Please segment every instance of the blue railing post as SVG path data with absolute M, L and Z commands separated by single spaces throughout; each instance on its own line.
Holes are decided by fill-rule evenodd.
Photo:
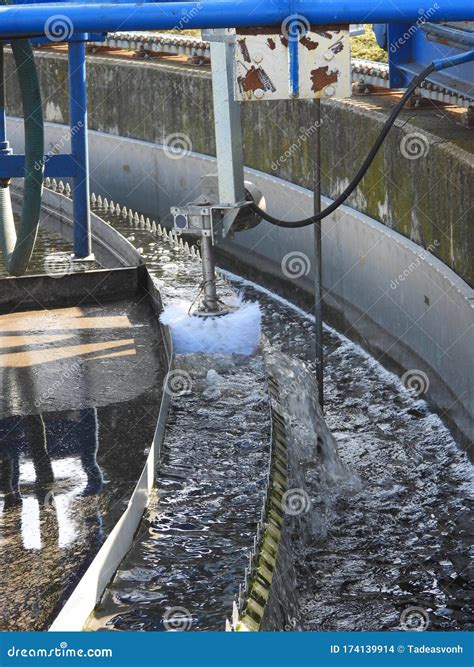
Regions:
M 6 122 L 5 99 L 5 89 L 4 66 L 4 50 L 3 44 L 0 44 L 0 154 L 10 154 L 9 144 L 6 137 Z
M 90 214 L 89 201 L 89 162 L 87 136 L 87 103 L 85 41 L 70 41 L 69 46 L 69 71 L 70 105 L 71 152 L 77 168 L 77 172 L 73 182 L 72 192 L 73 196 L 74 246 L 75 259 L 88 258 L 91 254 Z
M 288 40 L 290 87 L 290 93 L 293 98 L 299 97 L 300 90 L 299 71 L 299 43 L 301 35 L 299 30 L 304 30 L 304 28 L 301 24 L 300 17 L 296 16 L 288 24 Z

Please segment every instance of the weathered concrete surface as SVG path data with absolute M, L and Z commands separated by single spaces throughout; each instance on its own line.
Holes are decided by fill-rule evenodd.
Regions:
M 474 132 L 461 126 L 456 115 L 427 108 L 405 111 L 397 128 L 392 131 L 369 173 L 349 201 L 350 205 L 396 230 L 430 250 L 469 283 L 474 284 L 474 237 L 472 224 L 474 199 L 472 184 L 474 167 Z M 194 151 L 211 155 L 215 153 L 210 75 L 208 69 L 187 66 L 125 61 L 107 57 L 89 59 L 90 128 L 118 135 L 162 143 L 173 133 L 184 133 L 189 136 Z M 312 177 L 311 156 L 313 119 L 311 102 L 277 102 L 245 105 L 243 116 L 246 162 L 248 166 L 280 176 L 302 186 L 310 187 Z M 393 103 L 387 95 L 323 103 L 323 192 L 333 197 L 342 191 L 367 153 L 386 115 L 382 111 Z M 59 53 L 38 52 L 37 59 L 40 70 L 46 119 L 58 123 L 68 122 L 67 57 Z M 422 155 L 419 159 L 409 159 L 402 154 L 402 139 L 409 137 L 419 143 Z M 7 93 L 7 110 L 12 115 L 22 115 L 17 86 L 9 86 Z M 7 55 L 7 68 L 12 69 L 12 62 Z

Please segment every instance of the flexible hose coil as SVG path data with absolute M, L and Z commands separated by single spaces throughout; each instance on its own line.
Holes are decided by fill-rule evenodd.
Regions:
M 15 225 L 12 208 L 9 181 L 0 183 L 0 245 L 7 270 L 10 274 L 18 276 L 25 273 L 34 248 L 40 217 L 44 167 L 44 129 L 39 82 L 32 48 L 28 39 L 13 40 L 11 45 L 21 92 L 24 121 L 25 147 L 25 164 L 23 202 L 20 222 L 17 230 Z M 3 89 L 3 67 L 0 75 L 2 79 L 1 85 Z

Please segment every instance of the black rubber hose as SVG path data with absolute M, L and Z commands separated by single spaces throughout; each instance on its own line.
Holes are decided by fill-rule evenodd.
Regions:
M 352 193 L 363 178 L 374 159 L 386 137 L 405 104 L 419 86 L 436 68 L 433 63 L 420 73 L 410 84 L 402 97 L 390 114 L 379 136 L 359 170 L 351 182 L 341 195 L 331 204 L 319 213 L 303 220 L 295 221 L 287 221 L 281 220 L 270 215 L 265 211 L 261 209 L 252 201 L 249 205 L 250 208 L 263 219 L 276 226 L 287 228 L 299 228 L 308 226 L 323 219 L 332 213 L 343 204 Z
M 44 126 L 39 82 L 32 48 L 29 40 L 12 40 L 12 49 L 21 92 L 24 120 L 25 144 L 25 163 L 22 213 L 17 233 L 12 211 L 9 182 L 0 183 L 0 243 L 6 267 L 11 275 L 22 275 L 27 269 L 34 247 L 40 219 L 44 166 Z

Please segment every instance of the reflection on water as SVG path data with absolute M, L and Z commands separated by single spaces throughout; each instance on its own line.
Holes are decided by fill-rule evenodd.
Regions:
M 154 431 L 159 405 L 159 393 L 149 392 L 137 399 L 123 404 L 77 410 L 7 418 L 0 422 L 0 590 L 1 596 L 0 629 L 45 629 L 82 575 L 122 513 L 141 472 Z
M 0 630 L 43 630 L 49 626 L 124 511 L 141 473 L 153 438 L 160 405 L 165 366 L 160 330 L 148 300 L 138 293 L 135 298 L 103 305 L 98 302 L 74 307 L 9 313 L 0 317 Z M 36 252 L 50 251 L 52 242 L 44 233 Z
M 53 466 L 53 459 L 67 459 L 74 476 L 76 485 L 85 479 L 85 486 L 80 492 L 82 496 L 95 495 L 101 491 L 103 483 L 102 473 L 96 459 L 98 447 L 97 409 L 84 409 L 65 415 L 32 415 L 25 417 L 11 417 L 0 421 L 0 469 L 2 474 L 0 482 L 0 493 L 4 494 L 4 511 L 21 504 L 21 487 L 34 488 L 35 494 L 43 497 L 46 502 L 53 503 L 56 484 L 64 477 L 64 466 Z M 20 477 L 20 458 L 24 461 Z

